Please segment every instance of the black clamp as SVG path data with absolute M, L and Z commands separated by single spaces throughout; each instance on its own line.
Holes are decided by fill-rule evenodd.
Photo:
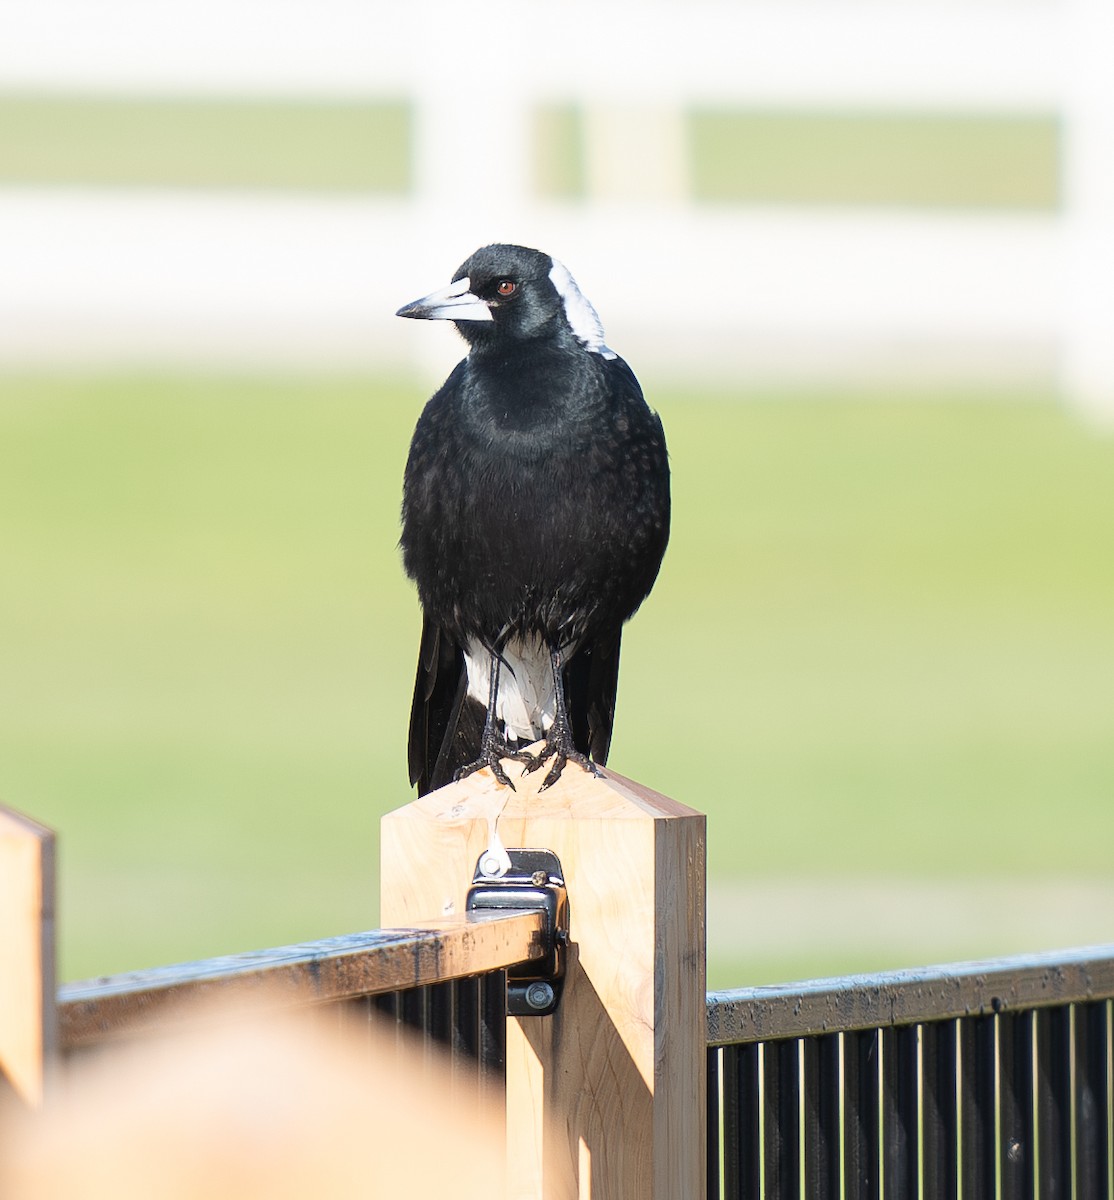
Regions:
M 546 849 L 509 849 L 504 852 L 500 849 L 487 851 L 478 859 L 466 906 L 469 911 L 500 910 L 535 910 L 545 915 L 544 939 L 546 950 L 545 956 L 508 969 L 507 1014 L 517 1016 L 544 1016 L 554 1012 L 558 1004 L 564 975 L 568 934 L 568 901 L 561 865 L 556 855 Z

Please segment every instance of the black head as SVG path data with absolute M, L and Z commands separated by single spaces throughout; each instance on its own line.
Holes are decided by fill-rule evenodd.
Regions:
M 505 339 L 526 340 L 543 337 L 574 340 L 584 348 L 614 358 L 604 343 L 602 326 L 594 309 L 581 293 L 566 268 L 546 253 L 521 246 L 494 243 L 478 250 L 457 269 L 451 285 L 399 309 L 397 315 L 405 317 L 452 320 L 463 337 L 475 348 Z

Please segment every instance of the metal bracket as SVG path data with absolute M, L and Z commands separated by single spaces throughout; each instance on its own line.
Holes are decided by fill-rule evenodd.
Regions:
M 469 911 L 500 909 L 535 910 L 544 913 L 546 954 L 541 958 L 508 969 L 507 1013 L 516 1016 L 544 1016 L 554 1012 L 559 1002 L 564 973 L 568 935 L 568 903 L 562 868 L 556 855 L 546 849 L 508 849 L 505 856 L 486 852 L 478 859 L 466 906 Z

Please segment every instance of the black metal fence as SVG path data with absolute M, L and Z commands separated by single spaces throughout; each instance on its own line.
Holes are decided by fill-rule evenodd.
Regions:
M 505 1069 L 507 994 L 506 970 L 498 970 L 417 988 L 385 992 L 354 1002 L 372 1016 L 394 1018 L 398 1031 L 416 1033 L 448 1053 L 454 1076 L 473 1075 L 481 1088 L 499 1086 Z
M 1110 1200 L 1114 1196 L 1111 998 L 1114 994 L 1114 946 L 1086 950 L 719 993 L 708 996 L 708 1197 L 753 1200 L 842 1198 L 848 1200 Z

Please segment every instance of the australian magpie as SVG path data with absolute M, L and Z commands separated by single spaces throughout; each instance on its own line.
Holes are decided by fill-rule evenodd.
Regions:
M 663 428 L 628 365 L 605 344 L 601 321 L 564 266 L 547 254 L 520 246 L 497 244 L 480 248 L 457 269 L 450 285 L 398 310 L 399 317 L 451 320 L 471 349 L 427 404 L 413 435 L 404 477 L 401 547 L 406 571 L 416 583 L 424 616 L 409 735 L 409 774 L 420 795 L 487 765 L 501 784 L 513 787 L 499 760 L 516 758 L 529 772 L 554 759 L 541 787 L 555 783 L 569 759 L 589 771 L 606 762 L 613 726 L 622 626 L 650 592 L 668 541 L 670 510 L 669 469 Z M 537 755 L 519 748 L 545 738 Z

